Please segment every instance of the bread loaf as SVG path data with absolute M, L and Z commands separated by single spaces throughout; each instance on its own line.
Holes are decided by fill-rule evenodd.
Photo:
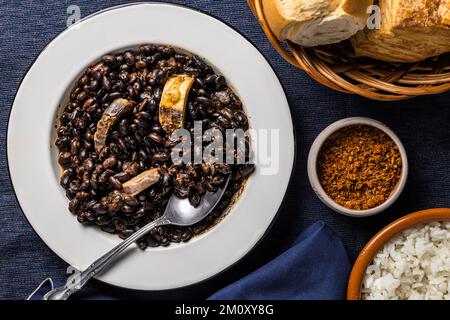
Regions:
M 280 40 L 289 40 L 300 45 L 308 47 L 336 43 L 349 38 L 365 27 L 368 15 L 367 9 L 373 2 L 373 0 L 263 0 L 264 12 L 272 30 Z
M 358 33 L 352 40 L 353 47 L 357 56 L 365 56 L 392 62 L 417 62 L 450 51 L 450 0 L 380 0 L 379 4 L 381 11 L 381 29 L 365 30 Z

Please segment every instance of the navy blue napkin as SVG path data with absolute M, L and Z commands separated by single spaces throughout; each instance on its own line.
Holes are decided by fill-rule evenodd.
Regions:
M 345 298 L 347 282 L 351 268 L 349 259 L 342 243 L 335 233 L 324 223 L 320 221 L 314 224 L 301 233 L 290 249 L 259 269 L 242 279 L 213 294 L 209 299 L 216 300 L 236 300 L 240 299 L 249 300 L 337 300 Z
M 336 300 L 345 298 L 347 282 L 351 267 L 349 259 L 342 243 L 335 233 L 323 222 L 318 221 L 301 233 L 297 239 L 289 249 L 273 260 L 247 276 L 212 295 L 209 300 L 232 300 L 236 299 L 251 300 Z M 97 291 L 87 286 L 76 297 L 83 299 L 108 299 L 107 293 Z M 32 296 L 33 300 L 41 299 L 44 294 L 50 290 L 50 281 L 48 281 Z

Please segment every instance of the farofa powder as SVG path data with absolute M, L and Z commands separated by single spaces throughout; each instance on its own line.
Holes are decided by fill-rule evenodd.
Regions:
M 352 125 L 339 130 L 328 137 L 320 151 L 318 157 L 317 169 L 319 180 L 325 192 L 337 203 L 347 208 L 357 210 L 365 210 L 378 206 L 387 200 L 395 188 L 401 176 L 402 166 L 401 156 L 398 147 L 392 139 L 382 131 L 374 127 L 366 125 Z

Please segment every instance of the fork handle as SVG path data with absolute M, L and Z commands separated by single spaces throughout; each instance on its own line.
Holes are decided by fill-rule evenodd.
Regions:
M 99 273 L 115 258 L 129 246 L 152 229 L 160 226 L 170 224 L 170 221 L 164 217 L 160 217 L 144 226 L 124 240 L 119 244 L 106 253 L 89 266 L 85 271 L 75 271 L 67 280 L 65 285 L 54 289 L 45 294 L 43 298 L 45 300 L 66 300 L 71 295 L 85 286 L 86 283 L 93 277 Z

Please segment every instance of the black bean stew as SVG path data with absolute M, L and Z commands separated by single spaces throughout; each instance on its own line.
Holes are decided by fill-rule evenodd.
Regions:
M 223 183 L 226 176 L 231 174 L 231 179 L 224 197 L 212 213 L 202 221 L 191 227 L 164 226 L 155 229 L 138 241 L 139 248 L 166 246 L 173 242 L 188 241 L 191 237 L 202 232 L 219 220 L 254 168 L 247 153 L 244 164 L 174 164 L 170 156 L 172 149 L 179 141 L 172 141 L 159 122 L 159 104 L 166 79 L 175 74 L 183 74 L 195 76 L 187 101 L 184 128 L 194 134 L 194 121 L 201 121 L 202 129 L 217 128 L 224 133 L 226 129 L 248 129 L 248 121 L 239 99 L 228 85 L 224 77 L 216 73 L 213 69 L 197 56 L 176 50 L 172 46 L 142 45 L 138 50 L 106 55 L 99 61 L 87 68 L 76 84 L 70 95 L 70 100 L 59 117 L 56 144 L 59 150 L 59 162 L 63 169 L 60 182 L 70 200 L 68 209 L 77 216 L 79 222 L 97 225 L 105 232 L 118 234 L 123 240 L 144 225 L 162 215 L 169 197 L 174 193 L 179 197 L 188 198 L 192 205 L 197 205 L 206 191 L 214 191 Z M 132 102 L 132 111 L 121 117 L 112 128 L 105 147 L 99 152 L 95 151 L 94 138 L 97 124 L 106 108 L 119 97 Z M 160 178 L 158 182 L 136 195 L 125 195 L 119 192 L 125 182 L 151 168 L 159 168 Z M 246 150 L 250 149 L 246 138 Z

